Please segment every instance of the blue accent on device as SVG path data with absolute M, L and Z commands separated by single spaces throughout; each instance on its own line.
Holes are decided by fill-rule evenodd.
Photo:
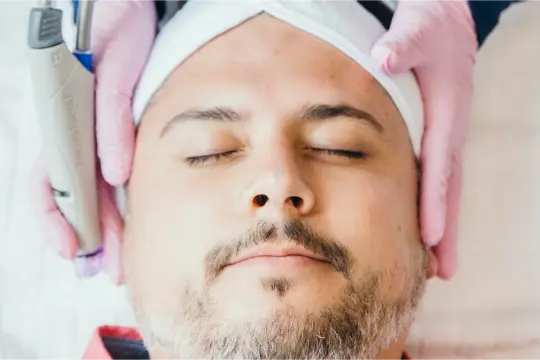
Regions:
M 72 0 L 73 6 L 73 23 L 76 24 L 77 20 L 78 9 L 79 5 L 79 0 Z
M 85 68 L 90 72 L 92 72 L 93 71 L 92 66 L 92 54 L 87 52 L 83 53 L 74 52 L 74 55 Z

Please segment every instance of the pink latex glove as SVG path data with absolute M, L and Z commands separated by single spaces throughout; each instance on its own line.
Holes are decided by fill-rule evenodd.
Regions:
M 425 130 L 421 153 L 422 175 L 421 198 L 421 228 L 423 241 L 433 249 L 438 261 L 438 277 L 445 279 L 451 278 L 456 271 L 457 263 L 457 234 L 458 216 L 461 187 L 461 159 L 465 136 L 467 131 L 473 92 L 473 69 L 478 46 L 474 23 L 467 1 L 400 1 L 389 30 L 372 48 L 372 55 L 387 73 L 392 74 L 413 70 L 417 78 L 423 96 L 425 116 Z
M 155 6 L 153 1 L 130 0 L 128 1 L 97 1 L 94 6 L 92 30 L 92 44 L 96 82 L 96 124 L 97 154 L 101 170 L 98 175 L 100 210 L 100 219 L 104 252 L 102 268 L 115 284 L 120 284 L 123 280 L 120 256 L 123 223 L 115 204 L 113 186 L 123 185 L 130 176 L 135 137 L 132 109 L 132 94 L 150 52 L 157 30 Z M 32 199 L 36 206 L 37 216 L 47 243 L 64 258 L 69 259 L 74 258 L 77 250 L 77 239 L 74 231 L 64 218 L 56 206 L 44 162 L 40 156 L 31 177 Z

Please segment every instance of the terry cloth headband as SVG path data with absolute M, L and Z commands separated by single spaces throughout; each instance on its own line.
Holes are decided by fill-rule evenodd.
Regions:
M 188 2 L 167 22 L 158 35 L 134 95 L 133 104 L 133 112 L 136 126 L 138 124 L 145 109 L 154 94 L 178 66 L 198 49 L 215 38 L 249 19 L 262 13 L 266 13 L 288 24 L 313 35 L 330 44 L 356 62 L 372 75 L 390 95 L 406 123 L 415 155 L 419 157 L 423 132 L 423 106 L 420 91 L 414 75 L 410 72 L 394 76 L 388 76 L 382 71 L 370 56 L 370 51 L 373 45 L 386 31 L 380 22 L 362 6 L 354 0 L 337 1 L 329 0 L 279 1 L 252 0 L 248 1 L 206 1 L 194 0 Z

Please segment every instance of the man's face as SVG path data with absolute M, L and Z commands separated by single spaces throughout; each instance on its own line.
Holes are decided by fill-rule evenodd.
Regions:
M 129 190 L 129 213 L 126 226 L 125 249 L 126 280 L 143 336 L 151 353 L 166 357 L 328 358 L 373 357 L 392 344 L 405 329 L 424 287 L 427 260 L 419 235 L 417 209 L 417 168 L 405 123 L 383 88 L 360 66 L 327 43 L 271 17 L 261 14 L 206 45 L 175 70 L 156 96 L 139 129 L 135 159 Z

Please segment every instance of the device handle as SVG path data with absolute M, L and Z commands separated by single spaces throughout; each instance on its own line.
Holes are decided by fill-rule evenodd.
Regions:
M 101 245 L 98 211 L 98 202 L 96 176 L 94 107 L 94 76 L 82 66 L 69 50 L 64 42 L 61 43 L 50 47 L 32 50 L 30 59 L 35 101 L 39 124 L 44 144 L 51 185 L 54 189 L 55 199 L 61 212 L 74 229 L 78 238 L 80 255 L 97 251 Z

